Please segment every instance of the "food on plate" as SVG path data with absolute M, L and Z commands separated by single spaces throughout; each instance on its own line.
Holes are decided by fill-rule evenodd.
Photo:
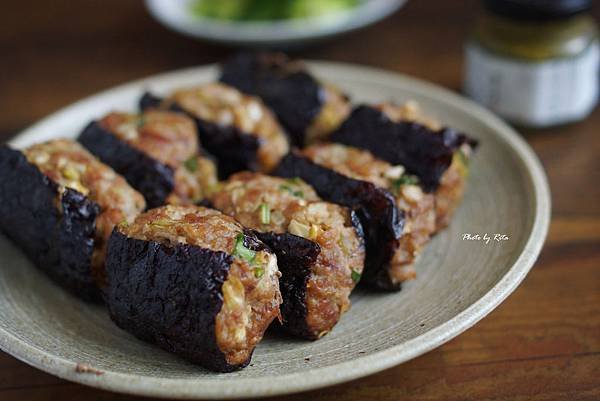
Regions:
M 415 278 L 414 263 L 435 230 L 436 218 L 433 195 L 425 193 L 419 182 L 418 178 L 407 173 L 402 166 L 394 166 L 375 157 L 368 151 L 339 144 L 330 143 L 314 145 L 306 148 L 303 152 L 310 160 L 320 165 L 331 169 L 345 176 L 358 180 L 364 180 L 389 191 L 395 198 L 396 207 L 405 215 L 403 234 L 390 262 L 389 273 L 393 285 Z
M 143 194 L 150 208 L 166 204 L 194 204 L 202 200 L 217 184 L 216 167 L 211 159 L 201 154 L 194 122 L 184 114 L 167 111 L 149 110 L 139 114 L 112 112 L 97 121 L 91 122 L 80 135 L 79 140 L 86 148 L 125 177 L 129 183 Z
M 87 125 L 76 141 L 59 138 L 18 150 L 5 145 L 0 147 L 0 229 L 46 274 L 85 300 L 105 302 L 112 320 L 130 334 L 216 372 L 230 372 L 248 366 L 255 348 L 273 321 L 294 336 L 314 341 L 331 332 L 351 306 L 350 295 L 360 281 L 380 290 L 399 291 L 403 283 L 416 277 L 415 263 L 434 234 L 447 226 L 464 193 L 471 156 L 478 142 L 428 116 L 413 102 L 351 106 L 343 92 L 314 78 L 302 63 L 279 53 L 242 53 L 224 64 L 220 81 L 175 90 L 163 99 L 146 92 L 139 100 L 140 113 L 111 112 Z
M 92 301 L 101 300 L 99 288 L 105 286 L 105 265 L 106 243 L 116 223 L 133 221 L 134 217 L 146 207 L 143 196 L 130 187 L 124 179 L 97 159 L 76 142 L 64 139 L 58 139 L 30 146 L 23 150 L 16 150 L 4 145 L 0 148 L 0 229 L 21 248 L 36 265 L 56 281 L 84 299 Z
M 168 205 L 142 213 L 131 223 L 118 225 L 110 239 L 106 266 L 108 284 L 104 294 L 111 318 L 122 328 L 141 338 L 209 369 L 226 372 L 241 368 L 248 364 L 254 349 L 269 325 L 279 314 L 281 300 L 277 259 L 264 244 L 232 218 L 212 209 L 195 206 L 178 206 Z
M 246 21 L 270 21 L 314 17 L 330 15 L 353 8 L 357 5 L 358 0 L 296 0 L 292 1 L 270 0 L 247 0 L 225 1 L 203 0 L 195 0 L 190 3 L 190 10 L 192 14 L 198 17 L 209 18 L 221 20 Z
M 350 157 L 361 156 L 359 151 L 354 151 L 339 145 L 320 144 L 310 146 L 302 151 L 296 150 L 287 155 L 274 173 L 284 177 L 298 177 L 310 184 L 321 198 L 327 201 L 343 205 L 355 210 L 363 226 L 366 244 L 366 253 L 365 268 L 362 276 L 365 281 L 379 288 L 393 290 L 400 289 L 402 281 L 412 277 L 407 277 L 406 263 L 398 263 L 400 248 L 407 213 L 398 207 L 398 202 L 392 193 L 377 180 L 371 180 L 368 170 L 377 168 L 373 161 L 363 156 L 359 161 L 365 163 L 360 168 L 364 169 L 364 174 L 349 172 L 351 165 Z
M 388 103 L 372 106 L 362 105 L 355 108 L 350 116 L 330 138 L 333 141 L 368 150 L 378 157 L 394 165 L 401 166 L 409 173 L 418 177 L 423 189 L 428 193 L 434 193 L 437 219 L 436 232 L 447 226 L 464 193 L 470 157 L 478 142 L 450 128 L 443 128 L 439 122 L 422 114 L 414 101 L 403 105 Z
M 350 105 L 348 97 L 332 85 L 322 83 L 315 78 L 301 61 L 291 60 L 285 55 L 281 53 L 240 53 L 224 64 L 222 70 L 221 81 L 237 88 L 242 92 L 259 96 L 275 113 L 289 134 L 293 145 L 300 146 L 323 139 L 337 128 L 350 113 Z
M 355 213 L 349 209 L 335 204 L 322 201 L 311 187 L 298 178 L 287 179 L 249 172 L 241 172 L 230 177 L 210 198 L 212 206 L 233 217 L 246 227 L 254 230 L 257 236 L 276 253 L 281 274 L 280 285 L 283 298 L 282 310 L 283 326 L 290 333 L 308 339 L 317 339 L 331 331 L 342 315 L 350 306 L 349 296 L 362 274 L 365 254 L 361 226 Z
M 163 100 L 147 93 L 140 100 L 141 109 L 158 108 L 184 112 L 195 120 L 200 140 L 207 151 L 217 158 L 219 175 L 223 179 L 236 171 L 246 170 L 268 172 L 274 168 L 289 149 L 286 134 L 271 112 L 259 98 L 243 94 L 236 89 L 221 83 L 211 83 L 200 86 L 177 90 Z

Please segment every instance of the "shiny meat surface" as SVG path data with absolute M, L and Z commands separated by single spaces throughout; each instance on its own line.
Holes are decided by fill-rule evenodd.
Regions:
M 394 166 L 382 160 L 376 158 L 368 151 L 339 144 L 317 144 L 305 148 L 302 153 L 316 163 L 336 171 L 351 178 L 367 181 L 387 189 L 394 195 L 398 208 L 406 213 L 406 221 L 403 236 L 391 262 L 389 274 L 394 283 L 405 281 L 415 277 L 413 264 L 423 247 L 428 241 L 435 228 L 436 221 L 434 195 L 423 192 L 416 177 L 406 174 L 403 166 Z
M 382 160 L 375 158 L 370 152 L 336 143 L 330 143 L 326 144 L 318 144 L 307 147 L 301 153 L 310 158 L 313 162 L 336 171 L 348 177 L 360 180 L 368 181 L 385 188 L 389 187 L 389 180 L 385 175 L 393 168 L 390 164 Z
M 101 212 L 96 219 L 96 235 L 92 260 L 92 272 L 98 283 L 102 285 L 104 281 L 103 269 L 106 250 L 106 243 L 115 225 L 123 221 L 133 221 L 134 217 L 145 208 L 145 202 L 141 194 L 130 187 L 123 177 L 118 175 L 109 167 L 102 163 L 76 142 L 64 138 L 34 145 L 23 151 L 29 162 L 34 164 L 47 176 L 63 188 L 71 188 L 87 196 L 101 207 Z
M 305 208 L 294 215 L 289 225 L 297 223 L 300 227 L 309 226 L 308 238 L 313 240 L 320 245 L 321 251 L 313 268 L 307 286 L 306 296 L 307 310 L 307 323 L 317 337 L 321 337 L 332 329 L 343 313 L 350 308 L 349 296 L 363 271 L 365 254 L 362 240 L 357 234 L 350 220 L 348 210 L 337 205 L 325 202 L 312 202 Z M 291 226 L 287 230 L 297 235 L 304 234 L 305 229 L 295 229 Z
M 154 159 L 172 167 L 176 168 L 184 161 L 197 154 L 199 146 L 194 122 L 183 114 L 166 111 L 150 110 L 140 114 L 135 114 L 115 112 L 110 113 L 99 121 L 100 125 L 133 147 L 141 151 Z
M 308 202 L 319 200 L 313 188 L 300 179 L 287 179 L 269 176 L 258 173 L 241 172 L 232 176 L 221 185 L 221 189 L 211 196 L 211 201 L 216 208 L 233 217 L 243 225 L 264 232 L 270 232 L 283 233 L 288 231 L 288 226 L 295 213 L 306 207 Z
M 237 236 L 243 232 L 243 227 L 232 218 L 223 214 L 216 210 L 202 207 L 190 206 L 166 206 L 152 209 L 138 216 L 133 223 L 119 226 L 120 230 L 127 236 L 148 241 L 154 241 L 167 245 L 188 244 L 216 251 L 224 252 L 231 254 L 234 248 Z
M 226 281 L 222 284 L 223 305 L 216 318 L 215 334 L 218 346 L 225 355 L 229 364 L 240 364 L 247 360 L 255 346 L 262 338 L 264 332 L 274 318 L 278 317 L 281 298 L 279 291 L 279 274 L 276 257 L 267 251 L 248 251 L 253 255 L 236 254 L 244 228 L 232 218 L 212 209 L 192 206 L 175 206 L 170 205 L 150 210 L 136 218 L 132 224 L 121 224 L 118 229 L 127 236 L 148 241 L 155 241 L 171 247 L 176 244 L 188 244 L 216 251 L 221 251 L 234 256 Z
M 231 177 L 211 199 L 216 208 L 235 218 L 247 227 L 263 232 L 290 233 L 314 241 L 320 245 L 321 251 L 312 267 L 306 290 L 307 324 L 316 339 L 330 331 L 350 305 L 349 295 L 362 271 L 364 262 L 364 250 L 362 242 L 351 223 L 348 209 L 331 203 L 320 201 L 310 186 L 298 179 L 286 179 L 268 176 L 258 173 L 242 172 Z
M 133 147 L 154 159 L 173 168 L 175 185 L 173 191 L 166 201 L 171 204 L 193 204 L 204 198 L 214 187 L 217 183 L 217 174 L 216 167 L 212 160 L 198 154 L 200 146 L 194 122 L 188 117 L 181 113 L 157 110 L 148 110 L 141 114 L 136 114 L 112 112 L 100 120 L 100 125 Z
M 193 115 L 203 120 L 222 126 L 234 126 L 244 133 L 252 135 L 260 139 L 260 145 L 258 151 L 258 160 L 262 171 L 269 172 L 289 150 L 289 146 L 285 133 L 272 113 L 259 98 L 243 94 L 236 89 L 221 83 L 211 83 L 199 87 L 178 90 L 164 101 L 168 104 L 174 103 Z

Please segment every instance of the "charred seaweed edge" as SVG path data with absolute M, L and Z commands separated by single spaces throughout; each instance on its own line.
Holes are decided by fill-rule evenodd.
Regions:
M 271 248 L 277 256 L 279 269 L 282 274 L 280 281 L 280 288 L 283 300 L 281 311 L 283 320 L 282 325 L 287 332 L 296 336 L 313 340 L 318 338 L 318 333 L 314 333 L 307 325 L 306 287 L 312 271 L 312 267 L 321 251 L 320 246 L 315 242 L 289 233 L 261 232 L 256 231 L 257 237 Z
M 454 152 L 465 143 L 473 148 L 477 147 L 478 142 L 466 135 L 446 127 L 438 131 L 434 131 L 419 123 L 406 121 L 394 122 L 381 111 L 367 105 L 359 105 L 353 109 L 351 114 L 335 133 L 330 136 L 331 141 L 368 150 L 376 156 L 394 165 L 399 164 L 403 165 L 409 173 L 417 175 L 420 179 L 424 189 L 428 192 L 435 191 L 439 185 L 441 177 L 451 164 Z
M 103 162 L 109 165 L 118 173 L 124 176 L 131 186 L 138 190 L 146 199 L 148 208 L 160 206 L 164 204 L 168 196 L 172 193 L 174 186 L 174 169 L 153 158 L 132 146 L 101 126 L 98 121 L 91 121 L 84 129 L 77 140 Z
M 247 361 L 239 365 L 232 365 L 227 362 L 224 353 L 218 348 L 215 330 L 216 324 L 215 319 L 223 306 L 222 286 L 227 278 L 233 257 L 225 252 L 215 251 L 187 244 L 168 246 L 157 242 L 130 238 L 115 228 L 110 239 L 107 260 L 107 271 L 108 285 L 103 294 L 112 319 L 120 327 L 141 339 L 153 343 L 190 361 L 219 372 L 230 372 L 247 366 L 251 359 L 252 352 Z M 140 311 L 136 308 L 144 303 L 149 304 Z M 180 281 L 172 282 L 173 276 Z M 157 289 L 155 283 L 162 286 Z M 160 319 L 160 326 L 155 324 Z
M 39 170 L 37 166 L 29 162 L 22 152 L 3 145 L 0 148 L 0 230 L 21 249 L 34 264 L 54 280 L 82 299 L 94 302 L 101 301 L 100 292 L 91 273 L 91 259 L 94 250 L 95 220 L 100 211 L 98 204 L 77 191 L 66 188 L 60 198 L 60 211 L 55 203 L 59 194 L 59 186 Z
M 285 177 L 300 177 L 314 188 L 320 197 L 327 201 L 339 204 L 353 209 L 361 222 L 364 233 L 366 249 L 366 260 L 362 280 L 378 288 L 388 290 L 397 290 L 401 287 L 400 283 L 393 284 L 389 275 L 389 265 L 399 244 L 399 240 L 403 232 L 404 222 L 404 212 L 398 209 L 394 198 L 388 191 L 369 182 L 353 179 L 322 166 L 318 165 L 296 151 L 293 151 L 284 157 L 273 174 Z
M 257 171 L 261 170 L 258 161 L 257 152 L 263 142 L 261 139 L 249 133 L 244 132 L 232 125 L 224 126 L 218 125 L 199 118 L 186 110 L 177 104 L 170 104 L 169 110 L 182 113 L 193 119 L 196 125 L 201 145 L 211 154 L 215 156 L 217 160 L 219 178 L 224 179 L 236 172 L 244 170 Z M 162 108 L 162 99 L 149 93 L 144 93 L 139 102 L 140 109 L 145 110 L 149 108 Z
M 275 113 L 281 123 L 288 132 L 292 143 L 297 146 L 303 146 L 306 129 L 314 122 L 325 102 L 325 93 L 323 87 L 306 69 L 292 70 L 288 69 L 292 61 L 280 53 L 256 53 L 244 52 L 236 55 L 222 65 L 222 71 L 220 81 L 236 88 L 242 92 L 260 97 Z

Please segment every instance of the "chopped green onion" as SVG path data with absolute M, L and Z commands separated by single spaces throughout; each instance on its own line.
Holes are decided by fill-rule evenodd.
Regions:
M 139 118 L 136 122 L 136 124 L 138 128 L 143 126 L 145 123 L 146 122 L 144 117 L 143 116 Z
M 418 184 L 419 180 L 416 176 L 404 174 L 399 178 L 398 179 L 393 181 L 393 187 L 398 188 L 403 185 L 414 185 Z
M 249 262 L 253 261 L 256 255 L 256 252 L 252 250 L 247 248 L 244 244 L 244 234 L 240 233 L 236 238 L 236 240 L 232 254 L 232 255 L 240 258 Z
M 295 190 L 291 187 L 287 185 L 283 184 L 284 185 L 280 185 L 279 189 L 282 191 L 284 191 L 288 192 L 293 195 L 297 197 L 303 198 L 304 196 L 303 191 L 299 190 Z
M 256 267 L 254 270 L 254 274 L 255 278 L 259 279 L 263 276 L 265 271 L 264 268 L 265 267 Z
M 190 172 L 194 173 L 195 172 L 197 171 L 198 167 L 198 161 L 196 157 L 197 156 L 192 156 L 191 158 L 187 159 L 184 163 L 185 168 Z
M 171 223 L 171 221 L 164 219 L 158 219 L 160 220 L 151 221 L 149 224 L 149 225 L 159 227 L 168 227 Z
M 354 270 L 352 270 L 351 273 L 351 279 L 356 283 L 358 283 L 361 277 L 361 274 L 358 272 Z
M 266 203 L 261 203 L 259 207 L 260 220 L 262 224 L 270 224 L 270 209 L 268 204 Z

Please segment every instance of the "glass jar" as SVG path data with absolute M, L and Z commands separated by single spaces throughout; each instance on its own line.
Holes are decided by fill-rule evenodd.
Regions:
M 466 48 L 465 92 L 475 100 L 514 123 L 537 127 L 549 126 L 583 119 L 595 107 L 598 96 L 598 70 L 599 52 L 596 25 L 593 19 L 587 12 L 592 4 L 591 0 L 484 0 L 485 12 L 481 15 Z

